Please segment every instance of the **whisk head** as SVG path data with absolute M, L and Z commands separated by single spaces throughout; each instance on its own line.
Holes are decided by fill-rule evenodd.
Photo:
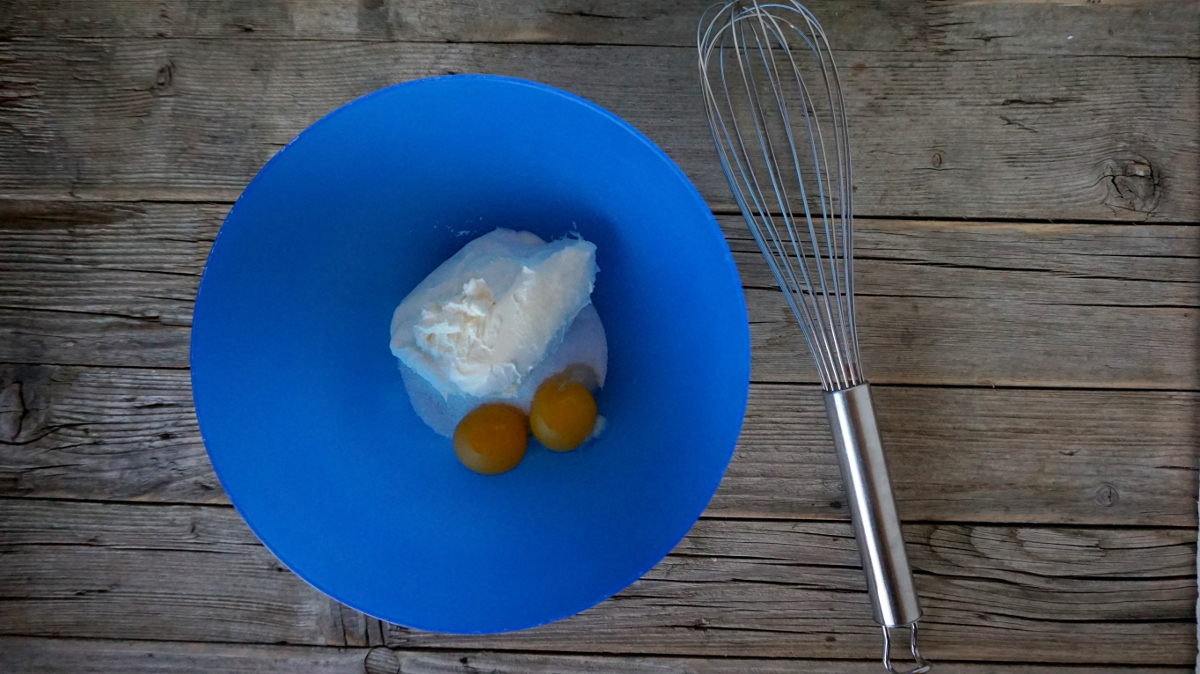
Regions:
M 745 219 L 801 327 L 826 391 L 843 390 L 863 383 L 854 318 L 852 254 L 852 177 L 846 118 L 838 74 L 825 33 L 810 11 L 795 1 L 767 3 L 737 0 L 710 8 L 699 24 L 697 39 L 702 86 L 710 128 L 724 172 Z

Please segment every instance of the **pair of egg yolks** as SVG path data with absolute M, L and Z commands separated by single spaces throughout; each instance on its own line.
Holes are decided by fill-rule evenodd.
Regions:
M 529 431 L 547 448 L 557 451 L 569 451 L 580 445 L 592 432 L 597 414 L 594 398 L 584 386 L 566 377 L 556 376 L 546 380 L 535 392 L 528 421 L 520 408 L 502 403 L 486 403 L 468 413 L 459 423 L 453 435 L 453 445 L 457 457 L 466 467 L 478 473 L 492 475 L 508 471 L 518 464 L 524 455 Z

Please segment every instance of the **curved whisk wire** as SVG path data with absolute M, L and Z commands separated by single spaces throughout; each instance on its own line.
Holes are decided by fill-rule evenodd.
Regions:
M 838 74 L 824 30 L 807 9 L 797 3 L 731 2 L 708 9 L 698 26 L 697 37 L 702 85 L 708 119 L 722 168 L 749 227 L 802 330 L 826 391 L 844 390 L 863 383 L 854 315 L 852 237 L 852 175 L 845 109 Z

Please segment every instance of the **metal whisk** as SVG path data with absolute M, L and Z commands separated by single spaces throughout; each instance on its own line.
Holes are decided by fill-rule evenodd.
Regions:
M 710 9 L 701 20 L 697 36 L 702 86 L 710 128 L 725 175 L 747 223 L 800 326 L 819 372 L 876 622 L 882 625 L 884 644 L 883 665 L 894 674 L 890 656 L 890 629 L 908 627 L 911 633 L 911 653 L 916 665 L 908 674 L 930 671 L 917 646 L 917 623 L 921 615 L 890 486 L 869 389 L 862 372 L 854 316 L 852 245 L 852 175 L 846 116 L 838 74 L 825 33 L 813 15 L 803 6 L 791 0 L 768 3 L 733 1 Z

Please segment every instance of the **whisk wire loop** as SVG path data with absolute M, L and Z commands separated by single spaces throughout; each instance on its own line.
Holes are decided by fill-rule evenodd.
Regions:
M 852 252 L 852 175 L 845 112 L 838 75 L 825 34 L 813 16 L 799 3 L 732 2 L 709 9 L 699 26 L 697 38 L 706 111 L 722 167 L 750 229 L 801 328 L 826 391 L 844 390 L 863 383 L 854 318 Z M 809 88 L 796 49 L 811 52 L 816 69 L 817 89 Z

